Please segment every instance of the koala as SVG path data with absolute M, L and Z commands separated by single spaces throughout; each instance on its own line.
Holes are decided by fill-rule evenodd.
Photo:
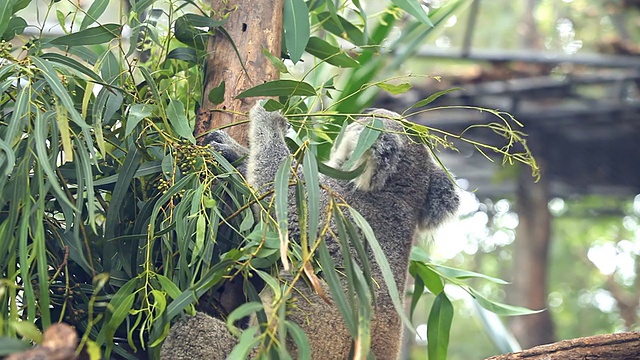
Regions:
M 390 264 L 397 285 L 404 290 L 410 251 L 415 233 L 432 231 L 456 213 L 459 203 L 457 191 L 448 174 L 435 162 L 426 146 L 411 139 L 397 120 L 402 119 L 399 114 L 384 109 L 374 109 L 367 116 L 358 119 L 347 126 L 341 140 L 333 146 L 327 165 L 342 170 L 352 170 L 364 165 L 364 170 L 354 180 L 340 180 L 320 175 L 320 182 L 361 214 L 369 223 Z M 249 183 L 260 194 L 270 190 L 279 166 L 290 153 L 284 141 L 289 124 L 279 112 L 269 112 L 257 104 L 250 112 L 249 150 L 243 148 L 222 131 L 215 132 L 206 140 L 232 162 L 246 156 L 245 163 L 240 165 Z M 348 359 L 353 341 L 336 306 L 323 300 L 302 280 L 295 284 L 301 299 L 287 313 L 287 319 L 294 322 L 304 330 L 308 337 L 313 359 Z M 173 326 L 162 348 L 161 355 L 162 359 L 197 358 L 224 359 L 237 340 L 232 337 L 221 320 L 199 314 L 195 317 L 182 320 Z M 377 359 L 397 359 L 401 348 L 402 323 L 382 278 L 382 273 L 375 261 L 371 261 L 371 274 L 379 285 L 375 290 L 374 313 L 371 324 L 371 350 Z M 345 168 L 352 156 L 361 134 L 372 118 L 379 119 L 385 127 L 371 148 Z M 289 235 L 295 241 L 300 233 L 296 220 L 295 197 L 290 195 Z M 325 240 L 334 263 L 338 266 L 342 263 L 342 250 L 336 239 L 327 236 Z M 326 208 L 330 195 L 321 191 L 320 204 Z M 268 303 L 267 293 L 262 302 Z

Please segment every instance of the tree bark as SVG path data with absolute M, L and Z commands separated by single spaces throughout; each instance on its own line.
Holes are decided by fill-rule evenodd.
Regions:
M 516 209 L 519 217 L 514 254 L 513 285 L 509 293 L 511 303 L 533 309 L 546 309 L 548 288 L 547 282 L 548 272 L 548 257 L 550 240 L 551 216 L 548 207 L 549 196 L 548 183 L 544 175 L 538 183 L 534 182 L 527 168 L 521 167 L 518 184 Z M 544 311 L 538 314 L 516 317 L 511 320 L 511 329 L 523 348 L 554 342 L 555 338 L 553 323 L 549 311 Z M 544 171 L 543 164 L 539 164 Z
M 243 91 L 266 81 L 278 79 L 279 73 L 262 53 L 263 47 L 279 58 L 281 53 L 283 0 L 264 1 L 248 0 L 230 0 L 226 1 L 212 0 L 211 5 L 215 16 L 220 17 L 228 13 L 228 20 L 223 26 L 231 40 L 220 31 L 216 31 L 215 36 L 210 36 L 207 48 L 208 54 L 205 61 L 205 83 L 202 103 L 195 129 L 196 135 L 200 135 L 214 128 L 233 123 L 238 112 L 246 113 L 255 102 L 256 98 L 239 100 L 234 98 Z M 234 139 L 242 144 L 246 144 L 247 125 L 229 127 L 228 132 Z M 209 102 L 209 92 L 219 86 L 224 80 L 225 86 L 224 101 L 216 105 Z
M 640 358 L 640 333 L 636 332 L 623 333 L 599 335 L 588 337 L 562 341 L 551 344 L 539 346 L 521 352 L 499 355 L 488 358 L 485 360 L 518 360 L 522 359 L 535 360 L 552 360 L 556 359 L 569 360 L 595 360 L 600 359 L 605 360 L 636 360 Z

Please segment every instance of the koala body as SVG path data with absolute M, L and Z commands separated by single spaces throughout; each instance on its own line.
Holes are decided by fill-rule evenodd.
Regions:
M 333 145 L 328 165 L 341 170 L 352 170 L 364 164 L 364 171 L 352 181 L 339 180 L 320 175 L 321 184 L 340 196 L 368 221 L 389 262 L 399 290 L 404 290 L 410 251 L 415 232 L 433 230 L 456 212 L 459 201 L 455 188 L 446 172 L 437 165 L 424 145 L 413 141 L 404 133 L 402 125 L 395 121 L 401 118 L 397 113 L 376 108 L 368 117 L 358 119 L 347 127 L 340 142 Z M 269 191 L 279 166 L 290 153 L 284 139 L 288 126 L 285 118 L 276 112 L 268 112 L 257 105 L 250 112 L 249 150 L 244 149 L 223 132 L 213 132 L 207 141 L 230 160 L 235 160 L 248 153 L 246 164 L 246 176 L 249 183 L 260 193 Z M 336 306 L 325 302 L 303 282 L 296 284 L 301 298 L 293 308 L 288 311 L 287 319 L 296 323 L 305 331 L 309 340 L 313 359 L 347 359 L 351 348 L 352 339 Z M 375 289 L 374 315 L 371 326 L 371 350 L 377 359 L 397 359 L 401 344 L 402 325 L 376 263 L 371 261 L 372 276 L 380 286 Z M 382 120 L 384 129 L 370 149 L 348 169 L 343 166 L 351 158 L 361 133 L 372 117 Z M 176 350 L 174 338 L 190 331 L 188 326 L 177 325 L 172 328 L 162 350 L 162 358 L 177 358 L 178 353 L 189 353 L 184 349 Z M 295 239 L 301 234 L 297 222 L 294 196 L 290 196 L 289 227 L 290 236 Z M 338 267 L 342 262 L 342 249 L 335 239 L 327 237 L 326 242 L 333 261 Z M 211 341 L 229 342 L 229 332 L 218 336 L 219 325 L 205 336 Z M 221 345 L 209 350 L 208 359 L 222 359 L 226 356 Z M 325 209 L 330 195 L 321 191 L 320 203 Z M 194 350 L 193 355 L 202 351 Z M 210 318 L 223 324 L 220 320 Z

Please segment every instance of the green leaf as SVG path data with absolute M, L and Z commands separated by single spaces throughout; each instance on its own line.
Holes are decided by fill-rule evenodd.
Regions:
M 445 90 L 439 91 L 431 95 L 425 99 L 419 101 L 412 105 L 409 109 L 414 108 L 425 106 L 436 100 L 438 98 L 442 96 L 451 92 L 455 91 L 464 90 L 461 88 L 456 87 L 456 88 L 447 89 Z
M 183 103 L 179 100 L 171 99 L 166 109 L 166 114 L 172 126 L 173 130 L 180 136 L 188 140 L 193 144 L 197 143 L 190 127 Z
M 84 30 L 90 25 L 94 23 L 104 12 L 109 4 L 109 0 L 94 0 L 89 8 L 86 13 L 84 17 L 80 26 L 80 30 Z
M 310 37 L 306 47 L 306 51 L 332 65 L 340 67 L 356 67 L 360 65 L 358 61 L 350 57 L 339 48 L 330 44 L 327 42 L 317 37 Z
M 193 13 L 189 13 L 180 17 L 181 20 L 194 27 L 205 27 L 214 28 L 219 27 L 223 25 L 228 21 L 228 17 L 218 20 L 208 16 L 205 16 Z
M 16 159 L 15 155 L 13 150 L 8 143 L 1 139 L 0 140 L 0 148 L 3 152 L 3 154 L 0 154 L 0 167 L 2 176 L 6 177 L 12 172 L 15 165 Z
M 166 59 L 173 59 L 185 61 L 194 64 L 198 64 L 199 60 L 195 49 L 186 47 L 179 47 L 172 50 L 167 54 Z
M 239 336 L 240 332 L 235 328 L 234 323 L 239 320 L 246 317 L 250 316 L 259 311 L 263 309 L 264 305 L 260 302 L 249 302 L 241 305 L 231 312 L 228 316 L 226 321 L 227 327 L 235 336 Z
M 34 134 L 36 153 L 38 157 L 38 162 L 43 171 L 47 176 L 47 181 L 50 182 L 52 189 L 56 196 L 56 200 L 61 204 L 76 211 L 77 210 L 63 190 L 61 185 L 58 180 L 58 178 L 49 161 L 49 155 L 47 151 L 47 141 L 49 132 L 48 130 L 49 124 L 46 118 L 42 117 L 39 111 L 36 111 L 35 128 Z
M 249 355 L 250 350 L 256 345 L 259 340 L 259 338 L 254 337 L 259 327 L 255 326 L 247 329 L 243 331 L 238 343 L 233 349 L 227 358 L 228 359 L 247 359 Z
M 199 214 L 197 218 L 196 225 L 196 238 L 195 245 L 193 251 L 193 255 L 199 255 L 204 245 L 207 225 L 206 218 L 203 214 Z M 194 200 L 199 201 L 199 198 Z
M 187 45 L 200 50 L 205 50 L 209 35 L 208 32 L 195 28 L 193 23 L 191 22 L 192 18 L 186 15 L 196 15 L 194 14 L 188 14 L 177 18 L 174 24 L 174 35 L 179 41 Z
M 302 360 L 306 360 L 311 359 L 311 351 L 309 342 L 307 337 L 301 327 L 294 323 L 288 320 L 284 321 L 287 332 L 295 342 L 298 351 L 297 355 L 297 359 Z
M 105 322 L 98 335 L 96 341 L 100 346 L 106 343 L 112 345 L 113 343 L 113 335 L 128 313 L 132 306 L 135 298 L 135 292 L 138 285 L 138 278 L 132 278 L 123 285 L 113 296 L 107 307 L 108 311 L 105 320 Z
M 386 256 L 379 243 L 371 227 L 360 213 L 356 210 L 350 207 L 349 206 L 349 211 L 352 217 L 366 238 L 368 243 L 381 272 L 388 291 L 393 304 L 404 325 L 413 333 L 415 333 L 415 329 L 405 314 L 403 305 L 399 294 L 397 285 L 392 271 Z
M 154 106 L 147 104 L 133 104 L 129 109 L 127 119 L 125 132 L 125 136 L 128 136 L 144 118 L 151 116 L 152 112 Z
M 421 277 L 419 276 L 415 276 L 414 274 L 414 285 L 413 292 L 411 297 L 410 310 L 410 319 L 413 319 L 413 315 L 416 307 L 424 292 L 424 284 Z
M 0 356 L 5 356 L 17 352 L 28 350 L 32 348 L 32 345 L 24 341 L 19 340 L 15 338 L 3 336 L 4 337 L 0 337 Z
M 72 57 L 66 56 L 56 53 L 45 53 L 39 57 L 62 66 L 66 68 L 69 68 L 83 74 L 88 76 L 92 80 L 97 83 L 104 84 L 104 80 L 97 74 L 92 70 L 83 65 Z
M 155 273 L 155 275 L 162 288 L 172 300 L 179 296 L 181 292 L 177 285 L 164 275 Z
M 322 12 L 317 15 L 319 21 L 324 29 L 332 33 L 337 36 L 345 39 L 356 45 L 361 46 L 365 45 L 364 36 L 363 32 L 360 29 L 344 18 L 332 12 Z
M 489 300 L 477 291 L 470 287 L 469 290 L 479 305 L 488 310 L 498 315 L 505 316 L 510 316 L 527 315 L 539 313 L 545 310 L 532 310 L 527 308 L 516 306 L 509 305 Z
M 0 35 L 3 35 L 8 27 L 10 19 L 14 13 L 13 8 L 17 1 L 18 0 L 5 0 L 0 3 Z
M 213 104 L 216 105 L 220 104 L 224 101 L 225 85 L 225 81 L 222 81 L 219 85 L 211 90 L 208 96 L 209 101 Z
M 438 295 L 440 293 L 444 290 L 444 285 L 441 277 L 435 272 L 426 265 L 422 263 L 416 262 L 412 262 L 410 267 L 411 273 L 415 278 L 420 278 L 427 287 L 434 295 Z
M 357 336 L 357 330 L 353 312 L 345 294 L 344 290 L 337 273 L 336 273 L 334 261 L 333 261 L 329 252 L 325 241 L 322 239 L 317 251 L 318 258 L 323 271 L 323 275 L 331 292 L 333 301 L 334 301 L 344 320 L 346 328 L 348 329 L 353 337 Z M 341 219 L 336 219 L 336 222 L 341 221 Z
M 263 54 L 277 70 L 281 73 L 288 73 L 288 70 L 286 66 L 279 57 L 274 56 L 267 48 L 263 48 L 262 51 Z
M 292 80 L 275 80 L 258 85 L 243 92 L 236 96 L 237 99 L 241 99 L 250 97 L 267 96 L 283 96 L 287 97 L 295 95 L 302 96 L 312 96 L 316 95 L 315 89 L 309 84 L 305 82 Z
M 344 180 L 348 181 L 354 179 L 361 174 L 362 174 L 366 166 L 364 163 L 354 170 L 348 171 L 339 170 L 329 166 L 323 163 L 317 163 L 319 172 L 335 179 Z
M 106 24 L 96 27 L 90 28 L 77 32 L 52 39 L 49 43 L 55 45 L 77 46 L 88 45 L 93 45 L 106 43 L 119 36 L 122 28 L 121 24 Z
M 286 48 L 289 54 L 290 59 L 295 65 L 301 58 L 310 36 L 309 12 L 304 0 L 285 0 L 283 12 L 283 25 Z
M 16 17 L 11 18 L 6 26 L 6 30 L 2 33 L 0 33 L 2 40 L 8 41 L 12 39 L 17 35 L 19 35 L 23 33 L 25 29 L 28 25 L 26 21 L 21 17 Z
M 289 237 L 288 230 L 288 208 L 289 182 L 292 160 L 292 156 L 289 156 L 280 164 L 274 180 L 274 199 L 275 213 L 278 225 L 278 231 L 280 242 L 280 256 L 284 269 L 288 271 L 289 265 L 287 255 Z
M 433 27 L 433 23 L 432 23 L 418 0 L 392 0 L 392 3 L 402 9 L 406 12 L 411 15 L 424 24 L 430 27 Z
M 311 149 L 307 149 L 304 153 L 303 158 L 303 172 L 306 185 L 308 212 L 308 242 L 310 245 L 315 244 L 318 231 L 320 216 L 320 205 L 319 196 L 320 189 L 318 173 L 318 163 L 316 158 Z M 304 231 L 304 228 L 299 230 Z
M 371 117 L 370 124 L 366 124 L 363 129 L 359 136 L 356 146 L 352 154 L 349 159 L 343 165 L 343 169 L 350 169 L 357 161 L 361 160 L 365 152 L 370 149 L 377 139 L 384 128 L 384 126 L 381 119 L 375 117 Z
M 509 283 L 504 280 L 486 275 L 479 273 L 471 271 L 449 267 L 442 265 L 429 264 L 428 266 L 438 273 L 446 277 L 459 279 L 478 278 L 484 279 L 498 284 L 505 285 Z
M 393 95 L 397 95 L 405 93 L 411 89 L 412 87 L 410 83 L 406 82 L 405 82 L 398 84 L 392 84 L 384 82 L 380 83 L 377 83 L 376 86 L 388 92 Z
M 453 315 L 453 307 L 450 301 L 442 291 L 435 299 L 430 312 L 427 325 L 428 356 L 429 360 L 446 360 L 448 346 L 451 326 Z
M 420 247 L 414 246 L 413 246 L 410 253 L 410 261 L 414 261 L 430 263 L 432 261 L 431 260 L 425 250 Z
M 36 325 L 31 322 L 27 321 L 18 321 L 16 322 L 11 322 L 10 324 L 12 328 L 16 330 L 16 332 L 24 338 L 33 341 L 38 344 L 42 342 L 42 333 L 38 329 Z
M 79 126 L 84 129 L 90 129 L 90 127 L 75 108 L 75 103 L 70 96 L 68 90 L 63 85 L 57 74 L 48 62 L 35 56 L 30 58 L 36 66 L 36 67 L 40 69 L 46 81 L 57 96 L 58 96 L 62 103 L 66 108 L 70 115 L 72 120 Z

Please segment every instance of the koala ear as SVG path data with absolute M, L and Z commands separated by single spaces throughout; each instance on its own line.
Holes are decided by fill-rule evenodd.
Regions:
M 420 230 L 433 230 L 435 229 L 456 214 L 459 204 L 459 197 L 454 183 L 447 173 L 441 169 L 435 168 L 431 174 L 426 196 L 425 201 L 420 211 L 418 226 Z

